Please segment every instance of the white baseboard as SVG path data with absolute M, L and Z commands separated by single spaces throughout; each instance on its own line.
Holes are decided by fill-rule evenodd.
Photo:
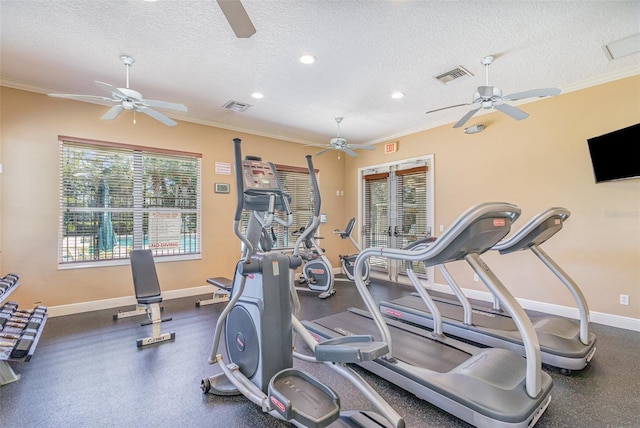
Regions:
M 125 306 L 136 306 L 136 299 L 134 295 L 130 296 L 108 299 L 79 303 L 48 307 L 47 310 L 49 317 L 54 317 L 100 310 L 117 308 Z M 196 287 L 174 290 L 162 291 L 163 300 L 169 300 L 178 298 L 194 296 L 212 293 L 212 286 L 200 286 Z
M 137 303 L 134 295 L 124 297 L 57 306 L 48 307 L 48 313 L 50 317 L 62 316 L 92 311 L 116 308 L 124 306 L 133 306 Z M 590 322 L 640 332 L 640 319 L 598 312 L 590 311 Z M 575 319 L 579 318 L 577 308 L 569 307 L 525 299 L 517 298 L 518 302 L 526 309 Z M 168 300 L 178 298 L 194 296 L 212 293 L 212 286 L 200 286 L 163 292 L 163 299 Z M 493 301 L 490 293 L 476 290 L 462 289 L 468 298 L 489 302 Z M 451 294 L 449 286 L 441 284 L 433 284 L 433 290 L 441 292 Z M 334 273 L 341 273 L 341 268 L 333 268 Z
M 527 299 L 517 298 L 517 300 L 524 309 L 575 319 L 579 319 L 579 314 L 577 308 L 535 301 Z M 594 323 L 640 332 L 640 319 L 598 312 L 590 311 L 590 321 Z M 468 298 L 489 302 L 493 302 L 492 296 L 489 292 L 465 289 L 462 290 Z M 452 294 L 448 285 L 438 284 L 433 284 L 433 290 L 449 294 Z

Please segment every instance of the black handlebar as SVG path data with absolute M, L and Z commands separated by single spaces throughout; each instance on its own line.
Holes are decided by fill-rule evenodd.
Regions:
M 321 208 L 321 197 L 316 177 L 311 155 L 306 155 L 307 164 L 314 193 L 315 202 L 314 213 L 314 217 L 319 217 Z
M 237 205 L 236 207 L 235 216 L 234 218 L 236 222 L 241 220 L 244 203 L 244 191 L 243 182 L 242 165 L 241 142 L 241 138 L 233 138 L 234 148 L 234 159 L 236 174 Z

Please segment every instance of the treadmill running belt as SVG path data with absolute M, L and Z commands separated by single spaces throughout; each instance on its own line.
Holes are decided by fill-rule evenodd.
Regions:
M 431 339 L 425 339 L 429 335 L 413 333 L 388 324 L 392 336 L 394 357 L 409 364 L 442 373 L 448 372 L 470 358 L 470 354 Z M 350 312 L 344 312 L 315 320 L 315 323 L 342 335 L 372 335 L 376 341 L 382 339 L 372 319 Z
M 491 309 L 481 310 L 473 306 L 474 323 L 480 326 L 499 331 L 508 332 L 509 337 L 520 338 L 520 334 L 511 316 L 491 313 Z M 456 302 L 433 298 L 441 314 L 445 323 L 447 319 L 462 321 L 463 317 L 463 308 Z M 421 311 L 428 312 L 428 309 L 420 297 L 413 295 L 409 295 L 392 301 L 392 303 L 397 304 Z

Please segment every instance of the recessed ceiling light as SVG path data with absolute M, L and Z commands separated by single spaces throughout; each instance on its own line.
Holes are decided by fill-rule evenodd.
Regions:
M 391 97 L 394 99 L 399 99 L 404 97 L 406 95 L 402 92 L 395 92 L 391 94 Z
M 304 64 L 312 64 L 316 62 L 316 57 L 312 55 L 302 55 L 301 57 L 300 55 L 299 61 Z
M 260 99 L 264 98 L 264 95 L 262 93 L 258 92 L 255 92 L 251 94 L 252 98 L 256 99 Z

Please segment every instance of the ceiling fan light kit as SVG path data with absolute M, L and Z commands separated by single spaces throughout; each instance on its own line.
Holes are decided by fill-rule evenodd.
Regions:
M 141 112 L 162 123 L 168 126 L 174 126 L 178 123 L 152 108 L 158 108 L 186 112 L 188 108 L 182 104 L 164 101 L 144 99 L 141 93 L 129 88 L 129 68 L 136 62 L 133 58 L 123 54 L 120 59 L 126 68 L 126 88 L 117 88 L 108 83 L 97 81 L 95 83 L 111 92 L 111 98 L 102 96 L 67 94 L 47 94 L 51 97 L 84 100 L 98 100 L 115 103 L 101 118 L 103 120 L 114 120 L 123 110 L 134 111 L 134 116 L 133 123 L 136 124 L 135 115 L 136 112 Z
M 527 98 L 552 96 L 557 95 L 561 92 L 559 88 L 547 88 L 530 90 L 503 96 L 502 90 L 489 84 L 489 67 L 493 62 L 495 58 L 492 56 L 486 56 L 480 61 L 485 69 L 485 85 L 477 88 L 473 95 L 471 104 L 459 104 L 427 111 L 426 114 L 451 108 L 468 105 L 472 105 L 475 107 L 467 113 L 453 125 L 453 129 L 461 127 L 474 115 L 481 109 L 490 109 L 494 108 L 516 120 L 523 120 L 529 116 L 527 113 L 505 102 L 507 101 L 514 101 Z M 465 133 L 475 133 L 469 132 L 465 129 Z M 484 127 L 483 128 L 475 132 L 480 132 Z
M 481 132 L 485 129 L 485 126 L 482 124 L 478 124 L 465 128 L 464 130 L 465 134 L 473 134 Z

